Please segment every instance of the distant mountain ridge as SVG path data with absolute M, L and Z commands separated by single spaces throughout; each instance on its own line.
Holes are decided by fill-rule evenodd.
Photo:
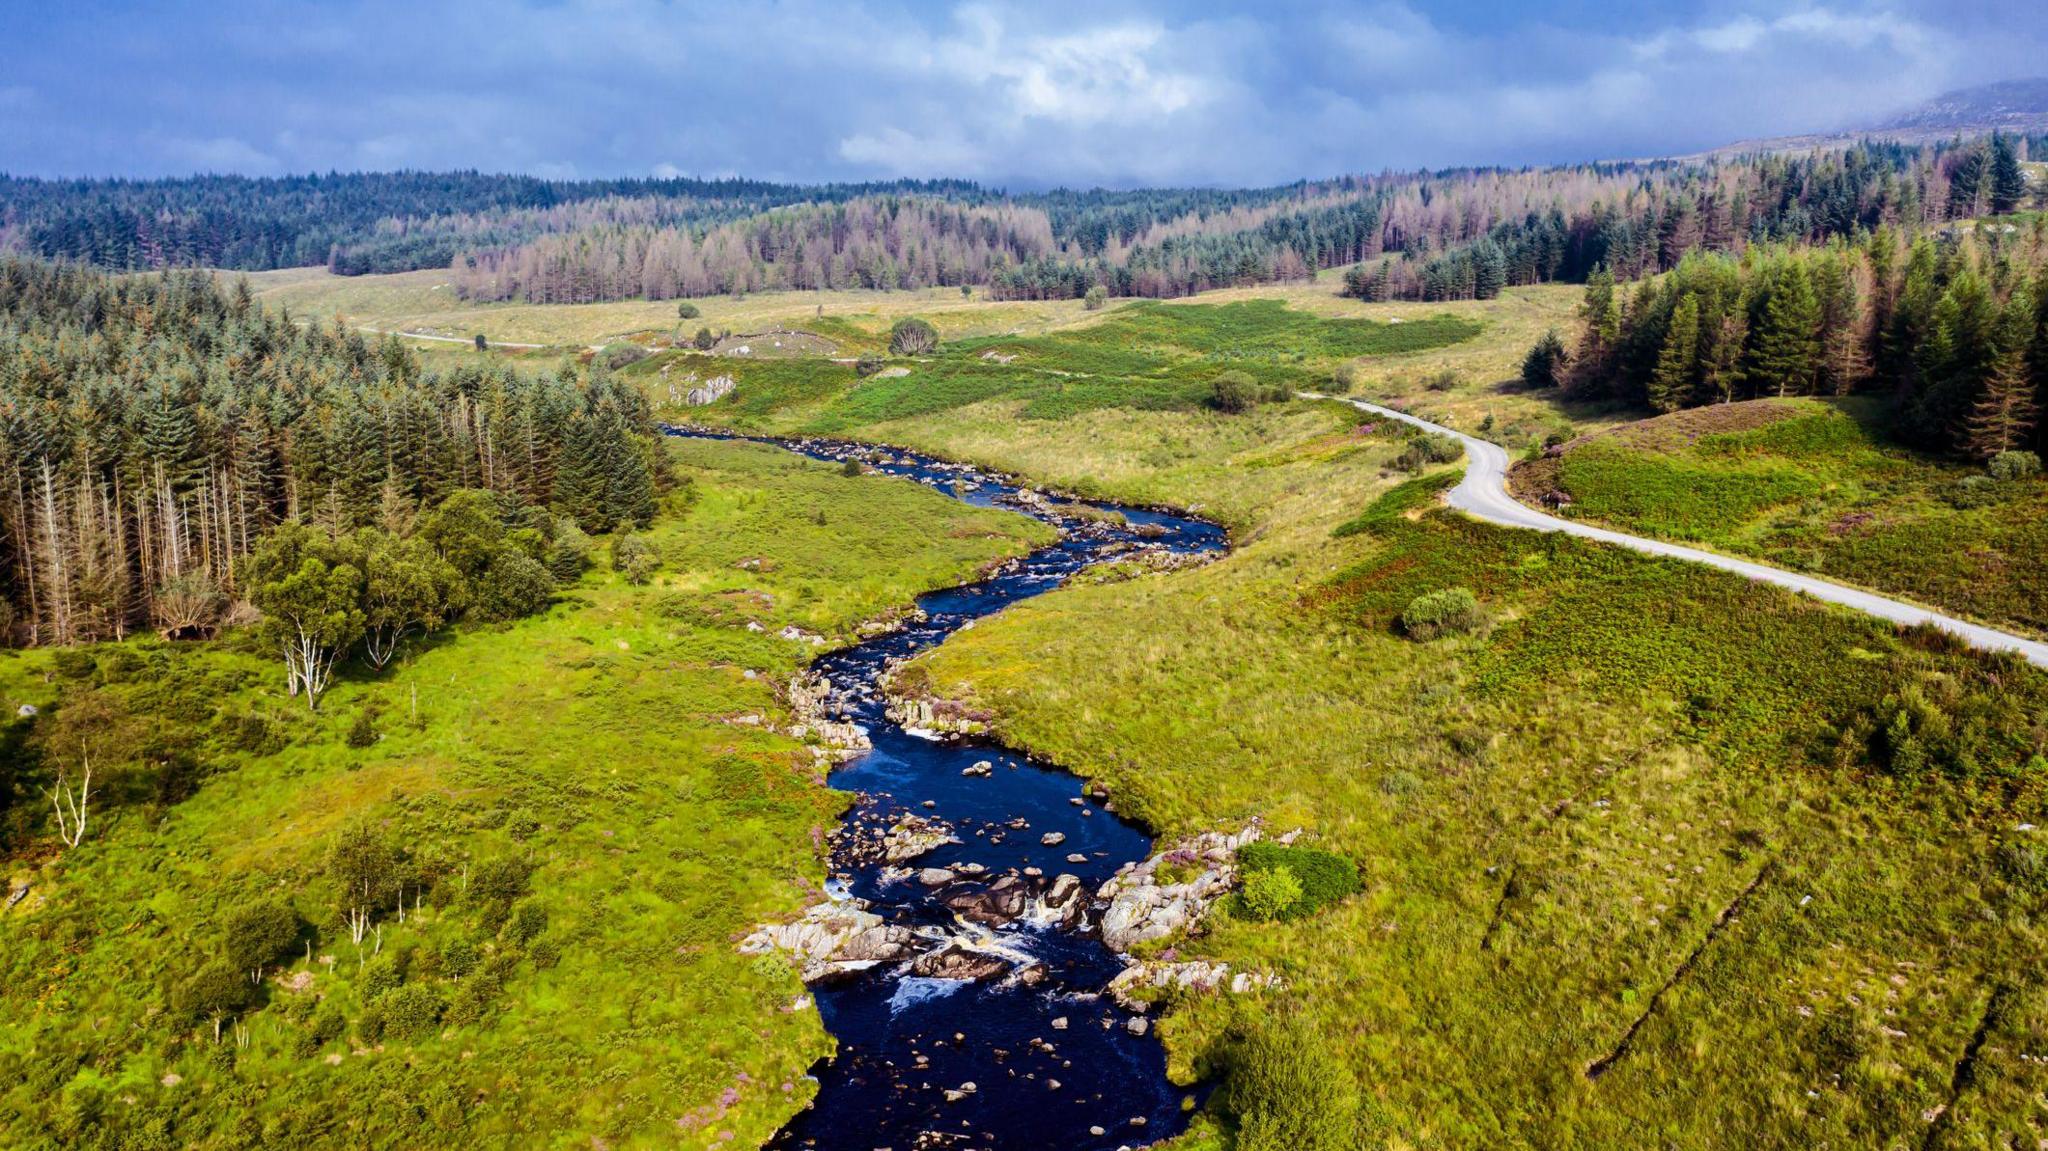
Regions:
M 1987 135 L 1995 131 L 2027 135 L 2048 133 L 2048 77 L 2004 81 L 1946 92 L 1867 126 L 1852 126 L 1833 131 L 1743 140 L 1682 158 L 1726 157 L 1750 153 L 1796 151 L 1843 145 L 1866 139 L 1886 139 L 1908 144 L 1926 144 L 1955 138 Z
M 2000 82 L 1944 93 L 1871 128 L 1872 134 L 1979 133 L 1988 131 L 2033 132 L 2048 130 L 2048 77 Z

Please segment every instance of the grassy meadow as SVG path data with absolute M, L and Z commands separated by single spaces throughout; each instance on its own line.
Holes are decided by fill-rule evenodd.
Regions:
M 2037 671 L 1711 571 L 1570 540 L 1488 528 L 1434 506 L 1456 465 L 1414 479 L 1393 465 L 1404 440 L 1329 404 L 1268 403 L 1239 416 L 1150 399 L 1156 384 L 1236 367 L 1270 380 L 1351 362 L 1358 389 L 1467 426 L 1615 424 L 1616 413 L 1571 413 L 1481 380 L 1518 362 L 1523 343 L 1495 319 L 1477 336 L 1432 347 L 1349 348 L 1315 329 L 1290 336 L 1302 360 L 1256 341 L 1181 336 L 1154 315 L 1183 308 L 1202 332 L 1224 332 L 1241 313 L 1215 298 L 1110 311 L 1095 327 L 1134 366 L 1112 403 L 1066 403 L 1074 385 L 1054 379 L 949 394 L 946 381 L 984 370 L 947 357 L 996 348 L 1040 373 L 1114 373 L 1077 328 L 1022 341 L 951 348 L 894 381 L 789 372 L 692 414 L 767 431 L 834 431 L 989 462 L 1086 495 L 1197 507 L 1233 526 L 1234 554 L 1200 570 L 1084 584 L 1013 607 L 916 662 L 903 681 L 995 712 L 1002 736 L 1101 782 L 1122 810 L 1166 835 L 1236 827 L 1255 816 L 1358 861 L 1366 892 L 1311 919 L 1275 924 L 1230 918 L 1154 949 L 1282 975 L 1282 992 L 1176 998 L 1161 1025 L 1177 1076 L 1226 1076 L 1237 1036 L 1269 1016 L 1305 1013 L 1363 1094 L 1355 1141 L 1366 1148 L 2030 1145 L 2048 1134 L 2040 1031 L 2048 851 L 2027 828 L 2048 821 L 2048 682 Z M 1475 592 L 1485 621 L 1470 634 L 1418 643 L 1399 622 L 1416 597 L 1455 586 Z M 1775 505 L 1776 461 L 1749 461 L 1719 488 L 1682 478 L 1704 524 L 1738 501 Z M 1229 1117 L 1213 1115 L 1179 1143 L 1229 1147 Z M 1812 493 L 1871 473 L 1872 459 L 1853 458 Z M 1450 386 L 1426 385 L 1446 360 L 1475 365 Z M 1546 314 L 1512 303 L 1518 333 L 1540 332 Z
M 2048 483 L 2036 478 L 1994 482 L 1981 467 L 1936 460 L 1891 443 L 1883 434 L 1874 400 L 1766 400 L 1696 409 L 1614 428 L 1567 443 L 1559 456 L 1519 464 L 1513 480 L 1526 499 L 1562 491 L 1572 500 L 1566 514 L 1646 535 L 1682 540 L 1885 592 L 2003 627 L 2048 636 Z
M 1166 302 L 987 304 L 950 293 L 786 294 L 700 303 L 712 328 L 803 327 L 847 354 L 882 351 L 893 318 L 919 313 L 940 326 L 943 348 L 863 379 L 850 363 L 662 351 L 627 368 L 667 417 L 761 433 L 842 435 L 971 459 L 1083 495 L 1194 508 L 1231 526 L 1234 552 L 1196 570 L 1081 582 L 984 620 L 913 664 L 901 681 L 993 711 L 1002 737 L 1101 782 L 1120 810 L 1167 836 L 1266 822 L 1357 862 L 1364 892 L 1310 918 L 1266 924 L 1224 914 L 1149 951 L 1281 975 L 1275 992 L 1172 997 L 1159 1026 L 1179 1079 L 1226 1077 L 1239 1037 L 1278 1016 L 1302 1017 L 1360 1092 L 1353 1142 L 1361 1148 L 2019 1147 L 2048 1141 L 2047 940 L 2048 676 L 1708 569 L 1468 521 L 1435 504 L 1458 465 L 1404 471 L 1405 434 L 1334 404 L 1273 400 L 1227 415 L 1207 402 L 1216 376 L 1240 371 L 1265 393 L 1338 386 L 1522 448 L 1566 427 L 1582 437 L 1517 480 L 1571 491 L 1576 514 L 1768 559 L 2019 626 L 2036 627 L 2033 487 L 1993 492 L 1872 438 L 1855 407 L 1809 402 L 1640 423 L 1513 387 L 1522 354 L 1550 326 L 1571 337 L 1576 288 L 1516 289 L 1485 303 L 1366 305 L 1340 298 L 1322 281 Z M 381 681 L 346 685 L 322 720 L 308 778 L 368 778 L 338 747 L 349 710 L 377 697 L 392 717 L 414 683 L 449 764 L 361 803 L 422 844 L 440 819 L 449 860 L 525 852 L 547 860 L 523 900 L 547 900 L 557 967 L 510 966 L 496 1019 L 391 1053 L 343 1054 L 337 1075 L 435 1073 L 487 1139 L 546 1128 L 630 1141 L 710 1098 L 727 1113 L 688 1112 L 682 1139 L 758 1142 L 803 1094 L 795 1074 L 826 1042 L 788 977 L 730 954 L 737 925 L 793 910 L 819 869 L 810 837 L 833 809 L 787 741 L 715 717 L 773 706 L 736 668 L 794 669 L 795 645 L 732 629 L 739 613 L 829 632 L 1020 543 L 1014 521 L 952 523 L 919 492 L 914 518 L 874 510 L 890 487 L 769 461 L 754 448 L 682 447 L 704 469 L 691 511 L 667 523 L 669 564 L 660 596 L 593 575 L 546 618 L 500 633 L 456 636 Z M 351 281 L 280 272 L 265 298 L 365 324 L 579 346 L 674 328 L 672 304 L 466 307 L 437 297 L 429 273 Z M 284 1017 L 266 1009 L 228 1072 L 213 1045 L 138 1040 L 103 1087 L 173 1108 L 160 1077 L 291 1084 Z M 533 688 L 507 674 L 488 725 L 458 727 L 437 691 L 504 659 L 580 700 L 544 721 L 513 717 Z M 105 973 L 132 894 L 75 945 L 39 941 L 9 985 L 62 961 Z M 1417 597 L 1462 587 L 1479 603 L 1477 627 L 1423 642 L 1401 622 Z M 577 1068 L 546 1095 L 481 1078 L 490 1041 Z M 248 873 L 319 901 L 318 849 L 294 837 Z M 105 1004 L 66 1010 L 17 1066 L 77 1043 L 88 1018 L 123 1027 L 150 1004 Z M 436 888 L 417 938 L 484 937 L 482 912 Z M 635 738 L 624 783 L 587 750 L 600 713 Z M 539 792 L 512 745 L 562 756 L 573 805 Z M 28 654 L 6 675 L 32 703 L 77 689 Z M 290 750 L 225 776 L 295 796 Z M 639 716 L 667 700 L 680 753 L 650 754 Z M 1178 1145 L 1229 1148 L 1232 1119 L 1216 1107 Z M 737 386 L 716 404 L 688 408 L 682 393 L 722 374 Z M 218 654 L 247 668 L 228 705 L 260 694 L 260 656 Z M 678 1069 L 646 1057 L 679 1042 L 707 1045 Z M 858 519 L 820 538 L 809 509 Z M 189 851 L 227 851 L 212 825 Z M 360 1098 L 405 1094 L 366 1077 Z
M 234 633 L 212 645 L 154 641 L 0 654 L 8 753 L 96 765 L 85 841 L 18 862 L 8 888 L 28 890 L 0 919 L 0 1142 L 11 1148 L 757 1146 L 807 1098 L 806 1069 L 832 1047 L 792 970 L 735 952 L 732 941 L 759 922 L 796 913 L 825 878 L 821 844 L 841 808 L 809 748 L 770 729 L 787 718 L 775 690 L 819 649 L 775 634 L 789 624 L 843 640 L 855 625 L 1048 539 L 1044 525 L 1013 513 L 969 509 L 913 483 L 841 472 L 754 444 L 679 442 L 671 447 L 683 484 L 649 534 L 663 561 L 651 584 L 634 587 L 601 563 L 538 618 L 434 636 L 378 676 L 353 670 L 311 712 L 285 695 L 276 659 Z M 343 921 L 341 852 L 376 849 L 413 879 L 358 945 Z M 225 988 L 207 985 L 248 934 L 237 913 L 281 900 L 294 916 L 281 961 L 259 985 L 229 969 Z M 248 1003 L 223 1029 L 213 1023 L 223 999 Z

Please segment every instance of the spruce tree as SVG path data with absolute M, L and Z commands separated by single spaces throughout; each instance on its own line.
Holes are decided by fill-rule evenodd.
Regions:
M 1990 209 L 1993 214 L 2004 215 L 2017 211 L 2026 194 L 2027 184 L 2014 141 L 1999 132 L 1993 136 L 1990 181 Z
M 1650 405 L 1660 412 L 1671 412 L 1690 405 L 1693 399 L 1700 326 L 1700 304 L 1697 294 L 1687 293 L 1674 309 L 1667 330 L 1663 346 L 1649 384 L 1648 397 Z
M 1802 259 L 1787 258 L 1768 292 L 1759 324 L 1753 334 L 1748 376 L 1757 389 L 1781 396 L 1808 394 L 1812 391 L 1820 361 L 1820 307 Z
M 1972 457 L 1987 460 L 2006 451 L 2019 449 L 2026 445 L 2040 417 L 2027 368 L 2027 354 L 2033 333 L 2034 311 L 2031 295 L 2023 288 L 2014 292 L 2001 312 L 1996 352 L 1966 425 L 1964 447 Z

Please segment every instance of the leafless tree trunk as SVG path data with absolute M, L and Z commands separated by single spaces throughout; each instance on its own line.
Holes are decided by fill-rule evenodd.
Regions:
M 54 787 L 46 790 L 56 814 L 60 836 L 67 845 L 74 848 L 79 846 L 86 832 L 92 770 L 89 757 L 84 758 L 82 779 L 77 791 L 73 792 L 61 767 Z

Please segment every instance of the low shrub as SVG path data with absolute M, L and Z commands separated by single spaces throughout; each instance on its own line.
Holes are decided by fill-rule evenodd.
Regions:
M 659 549 L 653 542 L 643 537 L 622 533 L 614 541 L 612 551 L 613 569 L 623 574 L 631 584 L 646 585 L 659 569 L 661 560 Z
M 619 343 L 606 346 L 601 353 L 602 362 L 611 369 L 620 369 L 648 358 L 652 354 L 646 347 L 632 343 Z
M 238 1014 L 256 1003 L 258 990 L 242 970 L 225 961 L 217 961 L 206 965 L 179 985 L 172 996 L 172 1007 L 189 1020 L 195 1022 L 209 1018 L 216 1019 Z
M 298 942 L 302 927 L 300 918 L 288 902 L 278 897 L 265 897 L 243 904 L 229 913 L 223 928 L 224 955 L 239 972 L 251 971 L 268 966 L 291 952 Z
M 890 330 L 889 351 L 896 355 L 926 355 L 936 351 L 939 344 L 938 332 L 934 326 L 921 318 L 907 317 L 896 322 Z
M 702 310 L 696 305 L 688 301 L 683 301 L 678 304 L 677 314 L 679 318 L 685 320 L 699 318 Z
M 1424 594 L 1410 601 L 1400 617 L 1402 628 L 1411 637 L 1421 641 L 1428 641 L 1445 635 L 1466 633 L 1476 629 L 1483 621 L 1483 615 L 1473 593 L 1464 587 L 1452 587 Z
M 1406 448 L 1394 461 L 1394 466 L 1402 470 L 1415 472 L 1433 464 L 1448 463 L 1462 458 L 1464 451 L 1461 442 L 1454 437 L 1438 433 L 1422 433 L 1410 439 Z
M 1309 1022 L 1295 1015 L 1266 1019 L 1238 1038 L 1229 1051 L 1223 1104 L 1239 1125 L 1235 1146 L 1240 1151 L 1341 1151 L 1352 1146 L 1359 1101 L 1356 1081 L 1350 1070 Z
M 886 361 L 883 357 L 870 353 L 864 353 L 857 358 L 854 367 L 856 375 L 861 378 L 869 378 L 880 372 L 886 365 Z
M 400 986 L 379 996 L 372 1006 L 380 1024 L 380 1035 L 399 1039 L 414 1038 L 429 1033 L 438 1025 L 446 1008 L 446 1002 L 437 990 L 426 984 L 412 983 Z
M 1250 918 L 1261 921 L 1273 921 L 1281 918 L 1303 901 L 1303 887 L 1292 871 L 1284 865 L 1246 872 L 1240 897 L 1242 907 Z
M 1106 304 L 1108 296 L 1106 288 L 1099 283 L 1090 287 L 1084 295 L 1084 310 L 1093 311 L 1102 309 Z
M 1992 478 L 2001 482 L 2013 481 L 2040 475 L 2042 468 L 2041 460 L 2035 453 L 2021 450 L 2010 450 L 1999 453 L 1990 460 L 1987 466 Z
M 1357 867 L 1350 858 L 1311 846 L 1257 842 L 1245 845 L 1237 854 L 1243 874 L 1246 906 L 1257 918 L 1292 919 L 1308 916 L 1361 890 Z M 1284 890 L 1290 882 L 1296 892 L 1293 898 L 1284 901 L 1271 915 L 1259 915 L 1251 905 L 1255 882 L 1266 897 Z M 1284 882 L 1262 878 L 1278 873 L 1288 877 Z

